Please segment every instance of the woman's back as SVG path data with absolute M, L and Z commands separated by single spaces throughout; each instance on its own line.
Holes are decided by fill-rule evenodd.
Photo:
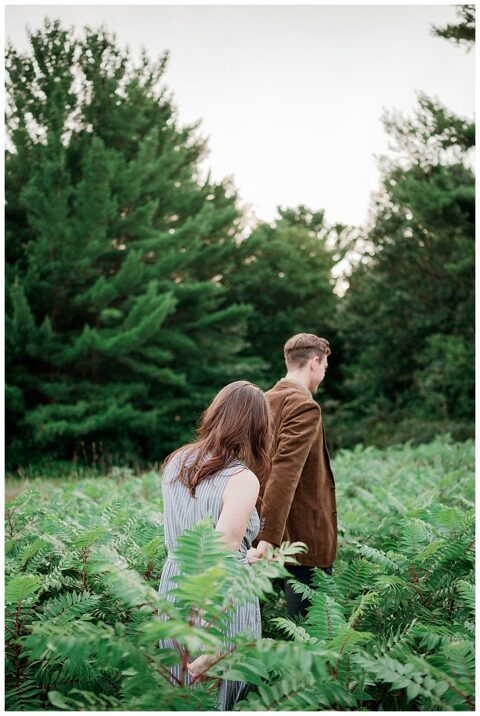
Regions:
M 170 601 L 175 602 L 174 590 L 176 585 L 176 579 L 180 574 L 179 566 L 173 555 L 180 535 L 210 514 L 212 527 L 216 526 L 222 511 L 222 497 L 228 482 L 238 474 L 245 474 L 245 466 L 239 460 L 234 460 L 225 467 L 197 483 L 194 497 L 187 486 L 178 479 L 179 473 L 185 459 L 188 463 L 194 460 L 197 453 L 193 451 L 189 454 L 183 450 L 174 455 L 165 467 L 162 486 L 164 505 L 164 518 L 165 538 L 168 554 L 162 572 L 159 589 Z M 261 636 L 261 623 L 258 599 L 235 606 L 224 634 L 225 647 L 229 647 L 235 634 L 248 630 L 254 639 Z M 242 682 L 225 680 L 221 683 L 218 695 L 218 706 L 221 711 L 231 710 L 246 686 Z M 254 507 L 249 520 L 238 553 L 239 559 L 249 568 L 246 554 L 259 530 L 259 516 Z M 173 640 L 165 639 L 160 642 L 160 648 L 175 648 Z M 179 680 L 181 676 L 180 666 L 170 668 L 171 673 Z M 186 683 L 191 683 L 188 675 Z
M 185 530 L 192 527 L 209 514 L 214 528 L 217 524 L 222 508 L 222 497 L 228 480 L 246 468 L 239 460 L 234 460 L 227 466 L 203 480 L 196 487 L 195 496 L 191 495 L 187 486 L 178 480 L 178 474 L 183 463 L 190 464 L 194 459 L 197 452 L 193 451 L 189 454 L 184 451 L 179 451 L 165 467 L 162 486 L 164 509 L 164 519 L 165 541 L 170 559 L 174 551 L 178 538 Z M 240 548 L 241 560 L 246 560 L 246 554 L 258 532 L 259 526 L 258 514 L 254 508 Z

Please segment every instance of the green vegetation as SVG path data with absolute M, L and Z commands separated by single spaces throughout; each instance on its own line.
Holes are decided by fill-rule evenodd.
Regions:
M 24 53 L 7 47 L 6 256 L 6 357 L 7 463 L 13 472 L 53 460 L 100 465 L 150 465 L 190 438 L 198 416 L 222 385 L 246 377 L 268 388 L 283 374 L 282 345 L 293 333 L 307 330 L 329 337 L 333 350 L 329 373 L 321 394 L 329 438 L 334 447 L 352 447 L 359 443 L 385 445 L 412 439 L 421 443 L 448 431 L 459 441 L 473 435 L 474 176 L 472 169 L 474 123 L 451 112 L 438 101 L 422 94 L 412 118 L 388 113 L 384 124 L 398 151 L 382 161 L 382 183 L 373 205 L 369 227 L 330 226 L 322 210 L 283 207 L 273 224 L 260 223 L 249 233 L 233 186 L 201 176 L 206 146 L 195 126 L 179 127 L 171 94 L 161 84 L 168 56 L 152 61 L 144 54 L 138 62 L 102 29 L 73 34 L 54 21 L 47 21 L 42 29 L 30 34 L 30 50 Z M 474 40 L 474 8 L 461 5 L 459 24 L 435 29 L 436 34 L 469 48 Z M 353 262 L 344 296 L 335 294 L 331 268 L 345 256 Z
M 226 278 L 232 302 L 247 303 L 253 307 L 247 323 L 247 348 L 241 353 L 252 359 L 259 356 L 265 365 L 257 378 L 268 388 L 285 373 L 283 348 L 286 338 L 300 332 L 309 332 L 323 336 L 328 336 L 335 351 L 335 337 L 337 333 L 335 322 L 337 300 L 333 291 L 334 284 L 331 273 L 334 263 L 332 250 L 327 248 L 327 243 L 335 240 L 337 230 L 326 223 L 324 212 L 311 212 L 305 205 L 294 209 L 279 209 L 279 219 L 272 225 L 261 223 L 238 247 L 235 271 Z
M 31 35 L 31 53 L 22 54 L 10 47 L 7 54 L 10 147 L 6 154 L 7 412 L 9 463 L 17 466 L 49 454 L 60 459 L 93 458 L 94 448 L 106 459 L 115 462 L 156 457 L 159 443 L 167 453 L 189 438 L 193 421 L 216 390 L 234 378 L 248 375 L 248 361 L 234 358 L 242 342 L 248 306 L 229 303 L 220 276 L 232 268 L 239 211 L 230 186 L 198 178 L 205 145 L 193 127 L 179 128 L 171 102 L 160 84 L 167 56 L 151 63 L 145 55 L 138 64 L 105 33 L 87 30 L 80 40 L 54 22 L 47 22 L 44 29 Z
M 297 625 L 281 616 L 264 626 L 267 636 L 255 642 L 239 635 L 235 652 L 225 654 L 214 667 L 214 675 L 244 680 L 253 687 L 237 707 L 241 710 L 474 710 L 474 518 L 473 443 L 458 444 L 443 439 L 421 447 L 363 448 L 341 452 L 335 460 L 340 522 L 340 547 L 333 578 L 319 571 L 307 620 Z M 153 472 L 137 476 L 126 469 L 100 479 L 90 478 L 56 487 L 47 482 L 29 489 L 6 506 L 6 602 L 7 709 L 20 710 L 210 710 L 215 705 L 211 681 L 192 688 L 172 684 L 166 667 L 181 660 L 178 652 L 157 649 L 158 638 L 176 637 L 181 650 L 216 652 L 221 645 L 220 626 L 232 599 L 241 594 L 268 595 L 268 610 L 275 604 L 270 580 L 281 575 L 290 550 L 285 546 L 275 562 L 255 564 L 251 576 L 222 548 L 211 529 L 203 523 L 184 536 L 178 555 L 187 575 L 179 580 L 180 599 L 175 608 L 156 593 L 164 556 L 160 476 Z M 210 627 L 198 628 L 189 617 L 193 610 L 203 609 Z M 157 609 L 169 620 L 158 620 Z
M 398 427 L 405 438 L 415 437 L 422 422 L 440 430 L 463 431 L 474 413 L 474 254 L 475 177 L 469 165 L 474 141 L 474 123 L 455 117 L 437 102 L 421 95 L 415 117 L 387 116 L 385 124 L 398 150 L 398 157 L 384 166 L 382 190 L 376 202 L 373 226 L 361 238 L 369 248 L 349 279 L 350 287 L 339 306 L 342 346 L 348 359 L 342 364 L 345 400 L 335 418 L 337 422 L 351 423 L 350 438 L 365 442 L 394 439 Z
M 367 227 L 330 226 L 322 209 L 279 207 L 277 221 L 248 228 L 233 186 L 201 175 L 206 146 L 196 126 L 180 127 L 171 95 L 161 84 L 168 56 L 152 61 L 144 54 L 137 63 L 104 29 L 71 33 L 49 19 L 41 30 L 31 33 L 28 53 L 7 47 L 6 253 L 6 463 L 16 478 L 6 512 L 6 681 L 8 710 L 208 710 L 215 707 L 215 683 L 175 684 L 167 666 L 222 647 L 221 628 L 234 599 L 254 593 L 262 600 L 264 636 L 255 642 L 240 634 L 234 651 L 221 654 L 211 672 L 217 678 L 241 679 L 251 685 L 238 710 L 474 710 L 474 568 L 473 443 L 460 442 L 473 435 L 474 277 L 474 124 L 422 93 L 411 118 L 387 112 L 384 123 L 397 152 L 381 161 L 382 178 Z M 333 464 L 338 485 L 340 547 L 333 578 L 319 571 L 314 589 L 296 586 L 313 598 L 307 619 L 297 624 L 286 619 L 278 584 L 293 549 L 285 544 L 272 562 L 258 562 L 248 574 L 204 523 L 185 534 L 177 556 L 183 567 L 175 607 L 156 592 L 165 555 L 159 469 L 163 456 L 190 438 L 199 414 L 219 388 L 230 381 L 246 377 L 267 388 L 283 373 L 282 344 L 299 330 L 327 336 L 333 349 L 328 378 L 320 394 L 330 441 L 339 449 Z M 469 50 L 475 39 L 473 6 L 463 5 L 458 24 L 434 29 L 434 33 Z M 345 257 L 352 261 L 345 295 L 335 293 L 331 269 Z M 179 651 L 159 650 L 159 638 L 176 638 Z M 200 611 L 205 623 L 200 629 L 191 617 Z

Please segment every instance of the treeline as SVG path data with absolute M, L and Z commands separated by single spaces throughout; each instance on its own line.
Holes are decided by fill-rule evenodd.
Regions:
M 161 84 L 168 56 L 152 62 L 144 53 L 137 62 L 104 30 L 85 29 L 80 37 L 48 19 L 41 30 L 31 33 L 29 53 L 7 47 L 6 255 L 6 424 L 7 464 L 12 468 L 42 459 L 94 459 L 156 461 L 190 437 L 199 413 L 222 384 L 245 377 L 267 388 L 283 374 L 282 346 L 288 336 L 303 330 L 329 337 L 333 351 L 330 371 L 320 396 L 333 446 L 426 439 L 443 430 L 463 439 L 473 431 L 474 283 L 474 179 L 471 157 L 475 126 L 424 95 L 413 118 L 389 115 L 384 123 L 399 152 L 382 167 L 382 185 L 374 200 L 369 227 L 329 226 L 323 212 L 304 207 L 282 208 L 273 224 L 259 223 L 249 234 L 235 188 L 202 175 L 201 165 L 206 149 L 196 126 L 180 127 L 171 96 Z M 460 23 L 435 32 L 461 43 L 473 43 L 473 8 L 462 5 Z M 345 295 L 336 292 L 331 268 L 346 256 L 352 266 Z

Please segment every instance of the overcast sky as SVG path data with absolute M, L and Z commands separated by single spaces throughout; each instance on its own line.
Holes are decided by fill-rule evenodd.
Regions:
M 67 26 L 104 25 L 135 52 L 143 45 L 153 58 L 168 49 L 171 57 L 164 81 L 173 92 L 181 124 L 201 119 L 201 134 L 207 137 L 210 151 L 206 163 L 215 179 L 232 176 L 242 199 L 260 219 L 273 220 L 276 205 L 293 206 L 302 203 L 314 209 L 325 209 L 327 221 L 360 224 L 366 219 L 370 193 L 379 187 L 379 173 L 374 156 L 386 152 L 388 143 L 380 118 L 385 108 L 413 112 L 417 90 L 436 96 L 456 113 L 473 115 L 474 55 L 430 34 L 430 25 L 456 21 L 455 9 L 448 5 L 319 5 L 195 6 L 177 5 L 10 5 L 6 7 L 6 37 L 18 47 L 27 48 L 26 25 L 35 30 L 46 16 L 61 18 Z

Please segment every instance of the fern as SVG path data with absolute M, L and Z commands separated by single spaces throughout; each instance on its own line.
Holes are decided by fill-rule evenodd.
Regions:
M 440 697 L 444 692 L 444 686 L 435 681 L 420 671 L 412 664 L 405 664 L 398 660 L 388 656 L 373 660 L 360 654 L 353 657 L 354 661 L 363 667 L 378 680 L 391 685 L 392 689 L 405 690 L 407 703 L 411 701 L 420 695 L 430 701 L 431 705 L 436 707 L 436 710 L 449 710 Z
M 355 594 L 363 589 L 368 588 L 371 584 L 375 569 L 366 559 L 353 559 L 353 560 L 342 569 L 337 568 L 338 574 L 334 581 L 343 595 L 348 596 Z
M 290 585 L 294 593 L 301 595 L 302 599 L 311 600 L 315 594 L 315 590 L 306 584 L 303 583 L 293 578 L 288 580 L 289 585 Z
M 455 585 L 456 589 L 458 593 L 458 599 L 461 604 L 465 606 L 468 611 L 471 615 L 475 615 L 475 590 L 474 585 L 464 580 L 458 580 Z
M 290 638 L 296 641 L 307 642 L 316 642 L 317 640 L 313 637 L 301 626 L 289 619 L 280 617 L 270 620 L 274 623 Z
M 47 621 L 51 624 L 64 624 L 84 614 L 88 617 L 90 612 L 100 603 L 101 599 L 100 595 L 91 594 L 90 592 L 72 592 L 63 594 L 44 603 L 42 607 L 42 612 L 39 616 L 39 621 Z
M 386 555 L 382 550 L 365 545 L 357 544 L 356 542 L 358 554 L 374 564 L 378 565 L 386 571 L 392 573 L 400 570 L 400 566 Z
M 7 711 L 30 711 L 43 710 L 44 706 L 44 695 L 42 689 L 34 679 L 30 678 L 25 678 L 20 686 L 13 687 L 6 693 L 5 702 L 5 707 Z
M 60 710 L 69 711 L 75 710 L 82 711 L 107 711 L 122 710 L 121 700 L 113 697 L 81 690 L 77 689 L 72 689 L 67 696 L 57 691 L 50 691 L 48 697 L 51 704 Z
M 342 627 L 346 626 L 346 621 L 342 611 L 342 607 L 331 598 L 324 594 L 318 591 L 314 596 L 311 606 L 308 611 L 308 616 L 305 625 L 308 633 L 323 642 L 328 642 L 335 638 Z
M 159 478 L 154 472 L 139 477 L 120 469 L 114 476 L 25 491 L 7 506 L 5 560 L 7 605 L 5 662 L 7 708 L 11 710 L 148 711 L 210 711 L 216 708 L 218 678 L 239 679 L 253 687 L 235 707 L 239 710 L 380 710 L 389 711 L 472 710 L 474 703 L 474 576 L 473 447 L 438 441 L 429 446 L 405 446 L 384 450 L 359 448 L 336 456 L 337 493 L 342 517 L 340 547 L 333 577 L 316 569 L 311 587 L 294 587 L 313 600 L 306 620 L 298 626 L 287 618 L 274 586 L 276 578 L 290 576 L 286 569 L 300 546 L 286 544 L 249 568 L 234 558 L 207 521 L 183 536 L 177 556 L 183 576 L 176 583 L 177 602 L 173 603 L 156 592 L 165 554 Z M 273 605 L 278 638 L 253 639 L 249 634 L 238 635 L 227 648 L 222 634 L 233 604 L 258 597 Z M 213 680 L 191 686 L 176 683 L 168 669 L 201 650 L 220 657 L 210 669 Z M 178 648 L 158 649 L 158 639 L 174 635 Z
M 13 577 L 7 582 L 5 592 L 5 600 L 6 604 L 13 604 L 20 605 L 26 601 L 30 601 L 41 588 L 41 579 L 35 575 L 22 575 L 20 574 Z

